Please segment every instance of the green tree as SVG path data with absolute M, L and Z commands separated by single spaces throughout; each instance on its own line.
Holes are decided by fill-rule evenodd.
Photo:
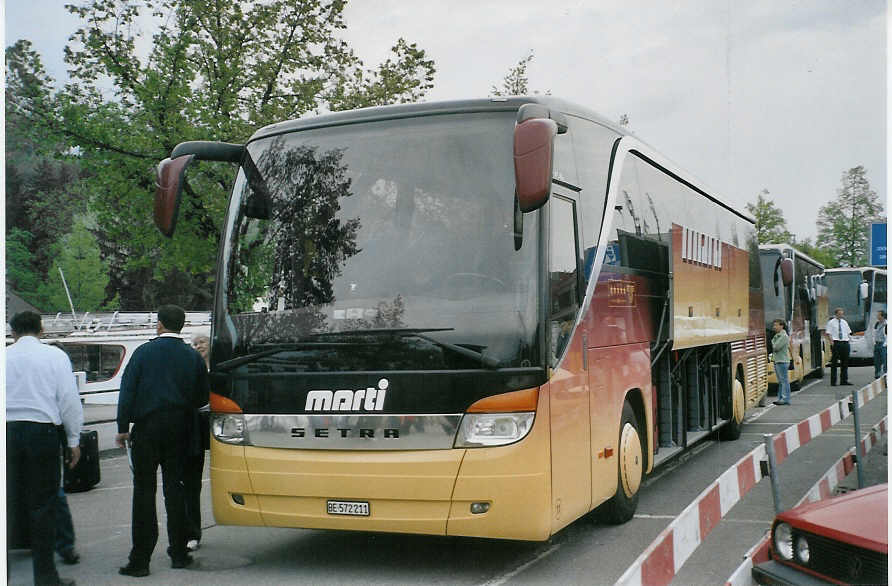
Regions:
M 795 240 L 793 244 L 795 248 L 822 264 L 826 268 L 834 268 L 837 266 L 834 258 L 828 250 L 812 242 L 810 238 L 806 238 L 803 240 Z
M 6 49 L 6 66 L 7 82 L 5 90 L 6 136 L 6 227 L 8 235 L 18 230 L 14 240 L 19 243 L 25 242 L 20 234 L 27 234 L 28 267 L 39 280 L 45 280 L 52 258 L 51 248 L 71 229 L 73 215 L 79 208 L 82 212 L 85 200 L 78 190 L 80 171 L 76 158 L 65 153 L 67 147 L 54 136 L 52 126 L 47 122 L 53 109 L 52 80 L 46 74 L 39 56 L 28 41 L 19 41 Z M 21 267 L 20 260 L 15 258 L 17 266 L 7 263 L 7 270 L 14 271 Z M 32 294 L 33 290 L 27 287 L 20 292 L 24 295 Z M 31 302 L 39 306 L 39 299 Z
M 757 237 L 760 244 L 777 244 L 790 243 L 793 239 L 793 235 L 788 231 L 782 210 L 776 206 L 770 197 L 768 189 L 764 189 L 757 197 L 756 202 L 746 204 L 747 211 L 755 217 Z
M 28 232 L 15 227 L 7 231 L 5 240 L 6 252 L 6 285 L 17 292 L 21 297 L 33 305 L 40 307 L 42 300 L 38 298 L 38 287 L 42 280 L 39 273 L 33 265 L 33 256 L 31 250 L 32 235 Z
M 41 295 L 46 301 L 45 307 L 50 311 L 62 311 L 70 308 L 68 298 L 60 275 L 63 273 L 76 311 L 96 311 L 102 309 L 106 286 L 109 279 L 106 268 L 100 257 L 99 250 L 95 238 L 87 228 L 83 218 L 78 218 L 71 233 L 63 237 L 55 248 L 57 252 L 46 281 L 41 288 Z
M 174 240 L 163 240 L 152 224 L 153 169 L 179 141 L 211 140 L 244 143 L 259 126 L 315 112 L 418 100 L 432 87 L 435 66 L 422 49 L 399 38 L 390 57 L 377 68 L 367 69 L 338 35 L 343 28 L 344 0 L 230 0 L 222 3 L 205 0 L 85 0 L 67 8 L 83 22 L 70 38 L 65 53 L 72 81 L 52 101 L 52 111 L 43 118 L 47 127 L 77 152 L 86 176 L 84 180 L 90 212 L 96 219 L 98 245 L 110 271 L 105 300 L 119 296 L 123 309 L 142 309 L 171 301 L 193 309 L 210 308 L 214 279 L 213 268 L 233 170 L 222 165 L 203 163 L 191 169 Z M 136 48 L 149 45 L 148 53 Z
M 526 95 L 530 92 L 527 74 L 527 67 L 534 57 L 534 53 L 531 49 L 529 54 L 518 62 L 516 66 L 512 67 L 503 79 L 501 88 L 492 85 L 490 92 L 492 96 Z M 551 91 L 546 91 L 545 94 L 549 95 Z M 532 93 L 540 93 L 536 91 Z
M 870 187 L 864 167 L 859 165 L 843 173 L 841 180 L 842 186 L 838 189 L 836 198 L 820 208 L 817 221 L 818 238 L 833 258 L 835 266 L 860 266 L 868 264 L 869 242 L 869 226 L 871 222 L 884 221 L 883 206 L 878 196 Z

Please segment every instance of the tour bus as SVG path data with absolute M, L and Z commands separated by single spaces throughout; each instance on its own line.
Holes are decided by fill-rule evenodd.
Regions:
M 877 312 L 887 310 L 887 284 L 886 270 L 872 267 L 852 267 L 825 270 L 824 280 L 829 292 L 829 305 L 831 314 L 837 308 L 843 308 L 845 317 L 852 331 L 850 346 L 850 362 L 873 362 L 874 338 L 874 327 L 877 322 Z
M 788 244 L 775 244 L 759 246 L 762 275 L 766 339 L 768 344 L 767 351 L 771 352 L 770 342 L 774 334 L 772 324 L 775 319 L 782 319 L 786 322 L 791 341 L 791 369 L 789 377 L 792 386 L 800 385 L 805 377 L 814 372 L 819 378 L 824 376 L 824 366 L 831 356 L 824 333 L 829 316 L 827 291 L 822 279 L 823 265 Z M 784 259 L 789 259 L 792 272 L 789 285 L 784 286 L 782 273 Z M 768 376 L 769 384 L 777 384 L 776 376 L 772 368 Z
M 173 234 L 187 165 L 195 159 L 239 164 L 222 235 L 212 329 L 211 372 L 212 441 L 210 470 L 214 516 L 218 523 L 543 540 L 589 511 L 617 524 L 632 518 L 644 475 L 711 433 L 738 438 L 746 409 L 765 397 L 767 386 L 761 282 L 753 218 L 732 208 L 675 165 L 617 125 L 585 109 L 550 97 L 514 97 L 368 108 L 279 123 L 258 130 L 243 146 L 199 141 L 179 144 L 160 166 L 154 220 L 164 235 Z

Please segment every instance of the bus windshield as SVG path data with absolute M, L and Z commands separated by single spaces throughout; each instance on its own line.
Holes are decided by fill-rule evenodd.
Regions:
M 835 309 L 842 308 L 845 313 L 845 318 L 853 332 L 865 331 L 864 302 L 860 300 L 859 286 L 862 281 L 862 275 L 860 271 L 851 272 L 831 272 L 825 273 L 825 280 L 828 290 L 829 310 L 832 316 Z
M 512 145 L 514 118 L 513 112 L 427 116 L 312 129 L 257 140 L 248 145 L 249 160 L 239 173 L 230 205 L 225 236 L 222 306 L 215 313 L 215 352 L 219 350 L 224 365 L 287 372 L 382 370 L 444 370 L 540 366 L 539 329 L 539 243 L 538 212 L 524 215 L 523 245 L 515 251 Z

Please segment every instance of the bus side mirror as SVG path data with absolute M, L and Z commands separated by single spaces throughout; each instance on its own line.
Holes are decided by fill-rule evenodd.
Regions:
M 781 262 L 780 266 L 782 282 L 784 287 L 792 285 L 793 281 L 794 265 L 792 259 L 784 258 Z
M 154 206 L 154 221 L 156 226 L 165 237 L 172 237 L 175 227 L 182 193 L 184 176 L 186 167 L 194 160 L 195 155 L 189 154 L 172 159 L 166 158 L 160 163 L 157 170 L 156 187 Z
M 524 213 L 531 212 L 543 206 L 549 199 L 551 192 L 554 149 L 554 138 L 557 133 L 557 125 L 552 119 L 534 118 L 523 121 L 514 128 L 514 162 L 516 195 L 520 211 Z
M 867 300 L 869 293 L 869 286 L 868 282 L 864 281 L 859 284 L 859 294 L 861 300 Z

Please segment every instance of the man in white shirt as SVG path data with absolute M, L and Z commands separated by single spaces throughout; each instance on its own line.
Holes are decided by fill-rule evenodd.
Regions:
M 831 386 L 837 386 L 837 365 L 840 369 L 840 385 L 852 385 L 848 380 L 848 364 L 850 353 L 851 328 L 844 318 L 844 310 L 841 308 L 836 308 L 834 312 L 834 317 L 829 320 L 826 327 L 826 334 L 832 340 L 831 377 Z
M 74 584 L 73 580 L 60 579 L 56 570 L 54 559 L 55 501 L 60 482 L 59 424 L 64 426 L 70 458 L 69 466 L 73 468 L 80 458 L 79 440 L 83 419 L 83 412 L 70 360 L 61 349 L 41 343 L 38 337 L 42 331 L 40 314 L 28 311 L 16 315 L 9 321 L 16 342 L 6 349 L 7 508 L 10 535 L 21 535 L 19 525 L 24 518 L 29 522 L 34 584 Z

